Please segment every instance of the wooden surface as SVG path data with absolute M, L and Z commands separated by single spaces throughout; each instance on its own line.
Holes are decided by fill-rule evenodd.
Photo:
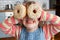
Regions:
M 56 40 L 60 40 L 60 31 L 59 33 L 55 35 L 54 39 Z
M 12 12 L 12 10 L 0 10 L 0 12 Z
M 0 10 L 0 12 L 13 12 L 13 10 Z M 54 9 L 43 9 L 46 11 L 52 11 L 56 9 Z
M 58 33 L 54 36 L 50 39 L 52 40 L 60 40 L 60 32 Z
M 5 38 L 0 38 L 0 40 L 16 40 L 16 38 L 14 37 L 9 37 Z

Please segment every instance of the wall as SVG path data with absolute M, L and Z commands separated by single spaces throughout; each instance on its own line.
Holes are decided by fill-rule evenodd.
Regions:
M 0 24 L 5 18 L 5 14 L 2 12 L 0 12 Z
M 45 5 L 46 3 L 46 9 L 49 9 L 49 0 L 41 0 L 39 1 L 42 8 L 44 7 L 42 7 L 44 3 Z
M 0 0 L 0 10 L 4 10 L 5 9 L 5 5 L 10 4 L 12 4 L 14 7 L 14 3 L 15 5 L 17 1 L 21 2 L 21 3 L 25 0 Z
M 15 5 L 17 1 L 20 1 L 21 3 L 25 1 L 23 0 L 0 0 L 0 9 L 3 10 L 5 9 L 5 5 L 10 4 L 12 4 L 14 7 L 14 3 Z M 46 4 L 45 8 L 46 6 L 46 9 L 49 9 L 49 0 L 37 0 L 40 4 L 42 8 L 43 4 Z

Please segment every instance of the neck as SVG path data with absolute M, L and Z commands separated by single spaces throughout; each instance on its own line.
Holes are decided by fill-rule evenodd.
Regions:
M 33 32 L 38 29 L 38 27 L 34 27 L 36 28 L 27 29 L 28 32 Z

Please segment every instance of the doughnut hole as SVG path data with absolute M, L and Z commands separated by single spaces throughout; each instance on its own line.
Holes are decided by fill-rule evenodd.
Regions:
M 17 11 L 18 15 L 20 12 L 18 9 Z
M 36 13 L 38 11 L 34 10 L 33 9 L 33 13 Z

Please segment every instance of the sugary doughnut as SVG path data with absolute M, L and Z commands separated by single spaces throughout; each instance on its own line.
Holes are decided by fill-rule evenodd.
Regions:
M 27 14 L 30 18 L 34 19 L 38 19 L 41 15 L 41 9 L 39 5 L 35 4 L 31 4 L 28 8 L 27 10 Z
M 19 4 L 17 5 L 16 5 L 13 11 L 14 15 L 15 18 L 19 19 L 23 19 L 26 15 L 26 9 L 24 5 L 20 4 Z

